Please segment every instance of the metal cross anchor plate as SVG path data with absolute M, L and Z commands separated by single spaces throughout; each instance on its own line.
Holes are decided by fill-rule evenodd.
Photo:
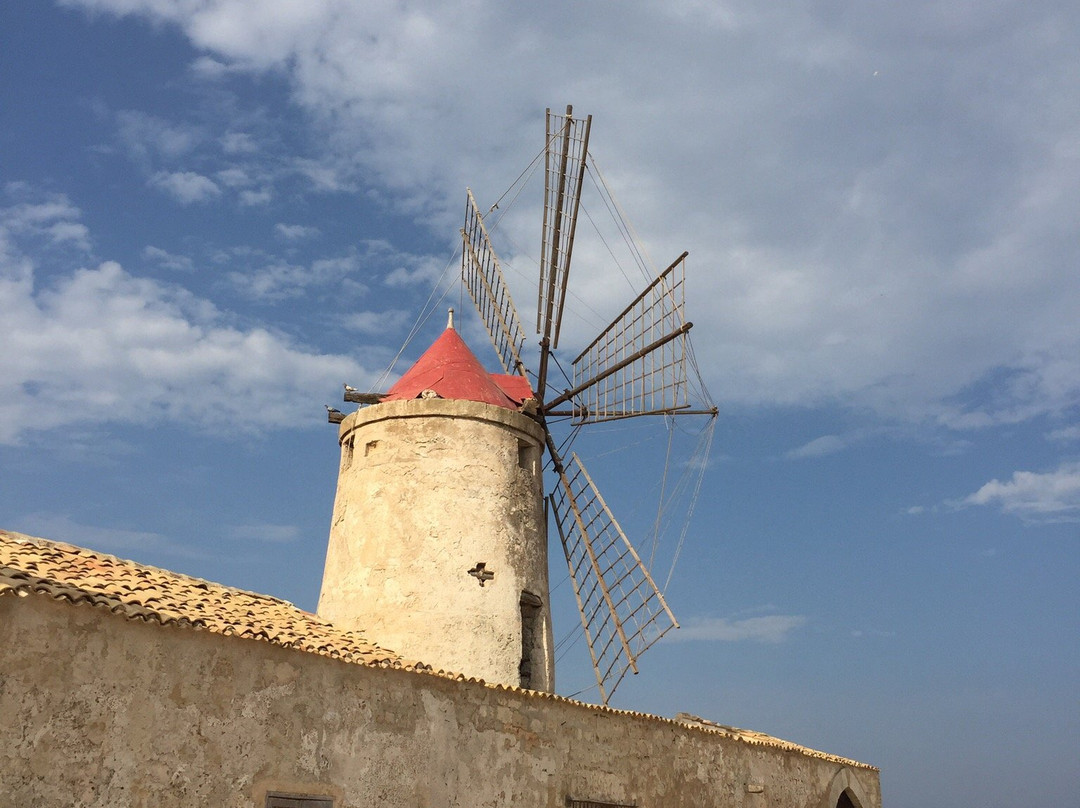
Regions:
M 494 573 L 486 569 L 486 562 L 478 562 L 472 569 L 468 570 L 468 574 L 478 579 L 478 583 L 482 587 L 484 586 L 486 581 L 492 580 L 494 577 Z

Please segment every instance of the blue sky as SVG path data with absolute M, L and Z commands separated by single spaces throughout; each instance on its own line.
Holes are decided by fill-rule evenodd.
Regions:
M 731 3 L 429 4 L 212 0 L 74 0 L 58 5 L 20 0 L 0 5 L 0 524 L 315 606 L 333 495 L 338 449 L 322 405 L 339 403 L 342 382 L 376 390 L 416 324 L 395 372 L 427 346 L 462 293 L 451 282 L 466 184 L 486 210 L 541 148 L 544 107 L 592 113 L 594 158 L 659 269 L 688 248 L 689 311 L 698 360 L 721 414 L 700 500 L 667 595 L 684 628 L 648 653 L 613 703 L 668 715 L 683 710 L 880 765 L 887 806 L 1072 804 L 1080 790 L 1080 271 L 1080 11 L 1057 2 Z M 623 425 L 583 437 L 577 448 L 632 536 L 646 530 L 664 431 Z M 584 235 L 574 259 L 567 359 L 633 294 L 616 262 Z M 531 305 L 540 193 L 534 183 L 505 217 L 496 241 L 521 308 Z M 559 692 L 587 689 L 592 675 L 580 641 L 558 663 Z M 574 631 L 572 596 L 564 583 L 554 591 L 558 636 Z M 476 322 L 461 329 L 493 369 Z

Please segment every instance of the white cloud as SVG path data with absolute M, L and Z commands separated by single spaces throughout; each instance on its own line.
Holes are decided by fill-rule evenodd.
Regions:
M 206 80 L 214 80 L 219 79 L 235 71 L 233 68 L 223 62 L 207 56 L 200 56 L 191 63 L 190 70 L 197 77 Z
M 319 235 L 320 231 L 317 227 L 295 224 L 277 223 L 275 226 L 275 232 L 281 238 L 287 241 L 295 241 L 313 238 Z
M 218 171 L 215 175 L 219 183 L 230 188 L 240 188 L 251 185 L 253 182 L 247 171 L 239 167 L 234 166 L 229 168 Z
M 228 132 L 221 139 L 222 150 L 227 154 L 249 154 L 258 151 L 258 146 L 256 141 L 250 133 L 242 132 Z
M 434 286 L 440 279 L 445 277 L 450 265 L 446 263 L 443 258 L 409 253 L 397 250 L 387 242 L 374 240 L 364 243 L 368 254 L 382 266 L 390 268 L 382 280 L 386 286 L 394 288 L 403 288 L 419 286 Z
M 89 249 L 89 230 L 85 225 L 75 222 L 59 222 L 50 226 L 47 232 L 54 242 L 70 242 L 79 247 L 85 249 Z
M 287 543 L 295 541 L 301 537 L 301 529 L 294 525 L 284 525 L 260 523 L 235 526 L 229 531 L 233 539 L 257 541 L 275 544 Z
M 997 506 L 1004 512 L 1018 516 L 1026 521 L 1041 522 L 1080 521 L 1080 462 L 1067 462 L 1060 465 L 1056 470 L 1042 473 L 1023 471 L 1014 472 L 1011 479 L 1003 482 L 997 479 L 992 480 L 962 501 L 962 505 Z
M 293 163 L 293 167 L 296 173 L 306 178 L 312 185 L 315 190 L 327 192 L 341 192 L 355 190 L 355 185 L 345 168 L 334 165 L 319 162 L 310 158 L 298 158 Z
M 148 162 L 158 159 L 173 160 L 191 152 L 204 138 L 203 132 L 196 127 L 170 122 L 160 117 L 133 110 L 122 110 L 116 114 L 118 136 L 133 158 L 140 162 Z
M 1044 33 L 1075 28 L 1064 6 L 1001 4 L 992 9 L 924 4 L 917 15 L 869 6 L 844 15 L 733 2 L 624 5 L 616 17 L 593 3 L 568 6 L 558 15 L 493 2 L 370 6 L 322 0 L 254 5 L 240 0 L 170 3 L 159 0 L 83 0 L 84 7 L 138 14 L 177 25 L 204 54 L 205 70 L 282 74 L 329 152 L 291 163 L 322 189 L 350 189 L 362 178 L 419 220 L 453 228 L 460 216 L 460 188 L 470 183 L 481 199 L 492 202 L 536 152 L 539 110 L 564 98 L 596 116 L 591 147 L 657 257 L 691 248 L 690 311 L 699 358 L 720 401 L 746 406 L 843 404 L 892 418 L 970 429 L 1068 412 L 1080 405 L 1080 280 L 1075 222 L 1080 220 L 1077 79 L 1070 42 Z M 581 228 L 572 284 L 586 307 L 606 312 L 620 274 L 600 248 L 590 253 Z M 387 281 L 404 285 L 431 277 L 438 269 L 402 265 Z M 171 140 L 144 126 L 159 153 L 183 151 L 184 131 Z M 459 80 L 462 75 L 483 75 L 484 93 Z M 613 36 L 592 36 L 601 23 Z
M 800 615 L 769 615 L 739 619 L 715 618 L 693 618 L 685 622 L 679 630 L 668 636 L 674 641 L 720 641 L 724 642 L 751 641 L 770 643 L 784 642 L 792 632 L 807 624 L 807 618 Z
M 19 233 L 52 226 L 58 222 L 65 223 L 81 215 L 80 211 L 63 196 L 58 196 L 41 203 L 21 203 L 5 209 L 3 222 L 5 229 L 10 232 Z
M 1080 425 L 1072 425 L 1067 427 L 1063 427 L 1052 431 L 1047 435 L 1048 439 L 1055 441 L 1066 442 L 1080 440 Z
M 188 171 L 181 172 L 157 172 L 150 178 L 150 184 L 166 192 L 182 204 L 188 204 L 206 201 L 221 194 L 220 189 L 214 181 L 207 177 L 197 173 Z
M 242 260 L 252 266 L 245 269 L 234 269 L 226 273 L 226 280 L 250 299 L 266 303 L 276 303 L 318 289 L 333 289 L 336 296 L 360 296 L 368 293 L 367 279 L 381 277 L 384 284 L 393 287 L 408 287 L 433 282 L 444 275 L 445 265 L 428 256 L 417 255 L 398 250 L 384 240 L 366 240 L 344 254 L 317 259 L 303 264 L 268 255 L 258 250 L 234 250 L 221 256 L 221 262 L 235 266 Z M 319 233 L 315 228 L 278 224 L 275 229 L 278 235 L 291 241 Z M 401 314 L 390 311 L 385 313 L 386 323 L 399 320 Z M 355 330 L 363 330 L 362 318 L 345 325 Z
M 70 246 L 80 250 L 90 250 L 89 229 L 78 220 L 82 213 L 63 195 L 53 195 L 44 201 L 22 202 L 3 209 L 0 235 L 5 241 L 12 236 L 28 237 L 44 241 L 49 247 Z M 25 189 L 9 189 L 9 193 L 23 193 Z
M 824 435 L 786 453 L 785 457 L 792 459 L 814 458 L 836 453 L 847 447 L 848 441 L 837 435 Z
M 188 272 L 193 271 L 194 267 L 192 259 L 186 256 L 177 255 L 152 245 L 147 245 L 142 252 L 143 259 L 154 262 L 165 269 L 173 271 Z
M 251 206 L 264 205 L 271 201 L 273 197 L 273 193 L 270 188 L 264 187 L 258 190 L 244 190 L 240 192 L 239 197 L 241 204 Z
M 411 315 L 408 311 L 392 309 L 383 311 L 369 311 L 355 312 L 345 315 L 342 319 L 342 326 L 348 330 L 363 334 L 376 336 L 399 331 L 408 323 Z
M 339 294 L 359 295 L 365 293 L 365 286 L 351 278 L 360 272 L 361 260 L 358 254 L 350 252 L 344 255 L 328 258 L 317 259 L 306 265 L 292 264 L 282 260 L 276 260 L 253 270 L 228 272 L 226 278 L 250 299 L 273 303 L 295 297 L 314 287 L 335 287 Z
M 172 421 L 209 429 L 238 431 L 321 423 L 318 405 L 346 379 L 363 385 L 375 377 L 347 356 L 318 354 L 260 327 L 238 328 L 209 302 L 175 286 L 134 276 L 113 261 L 56 275 L 46 283 L 35 282 L 33 262 L 18 248 L 19 234 L 50 223 L 59 216 L 76 217 L 77 209 L 54 201 L 48 213 L 40 205 L 0 209 L 0 397 L 0 443 L 18 442 L 28 431 L 78 425 Z M 259 407 L 250 406 L 252 393 L 258 391 Z
M 23 516 L 17 523 L 17 530 L 28 535 L 38 536 L 87 547 L 93 547 L 105 552 L 128 551 L 135 549 L 179 549 L 161 533 L 87 525 L 76 522 L 65 514 L 35 513 Z
M 853 629 L 850 633 L 853 638 L 891 638 L 896 636 L 896 632 L 892 631 L 876 629 Z

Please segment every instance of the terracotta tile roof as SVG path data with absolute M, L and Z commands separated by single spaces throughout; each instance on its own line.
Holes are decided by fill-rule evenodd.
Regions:
M 527 380 L 521 377 L 494 376 L 488 373 L 454 328 L 449 326 L 416 362 L 389 390 L 383 401 L 408 400 L 420 397 L 425 390 L 433 390 L 440 398 L 478 401 L 510 409 L 518 409 L 524 400 L 533 396 Z
M 838 763 L 843 765 L 877 771 L 874 766 L 816 750 L 760 732 L 722 724 L 687 713 L 677 713 L 673 721 L 690 726 L 718 733 L 751 745 L 761 745 L 785 750 Z
M 65 544 L 0 530 L 0 596 L 39 594 L 74 603 L 85 603 L 105 608 L 133 620 L 189 626 L 222 635 L 261 640 L 286 647 L 361 664 L 412 667 L 396 653 L 379 647 L 356 633 L 345 631 L 283 600 L 233 588 Z

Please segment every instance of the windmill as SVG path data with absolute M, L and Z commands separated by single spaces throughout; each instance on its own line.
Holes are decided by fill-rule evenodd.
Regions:
M 601 698 L 605 705 L 628 671 L 636 673 L 638 657 L 678 623 L 645 563 L 618 523 L 578 454 L 562 449 L 551 428 L 568 419 L 575 430 L 602 422 L 648 416 L 717 415 L 717 408 L 692 404 L 687 369 L 693 357 L 688 337 L 692 324 L 684 318 L 686 252 L 679 256 L 634 298 L 573 361 L 566 388 L 556 389 L 551 370 L 559 346 L 582 191 L 587 168 L 591 117 L 575 118 L 569 105 L 564 116 L 546 112 L 545 185 L 536 321 L 539 349 L 534 370 L 523 359 L 526 336 L 486 224 L 471 191 L 466 194 L 461 276 L 506 375 L 526 380 L 533 395 L 521 409 L 540 425 L 555 483 L 545 497 L 563 548 Z M 345 400 L 362 404 L 379 403 L 381 396 L 346 388 Z M 330 421 L 340 423 L 344 415 L 330 410 Z

